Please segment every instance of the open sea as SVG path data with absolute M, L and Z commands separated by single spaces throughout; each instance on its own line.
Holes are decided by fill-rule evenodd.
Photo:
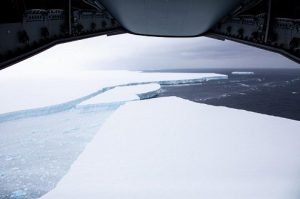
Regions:
M 197 84 L 189 85 L 163 86 L 159 97 L 168 96 L 176 96 L 196 102 L 219 106 L 223 106 L 255 112 L 259 113 L 287 118 L 300 121 L 300 69 L 216 69 L 193 69 L 171 70 L 158 71 L 161 72 L 189 72 L 198 73 L 209 72 L 229 75 L 227 80 L 215 80 Z M 254 75 L 232 75 L 232 71 L 241 71 L 254 72 Z

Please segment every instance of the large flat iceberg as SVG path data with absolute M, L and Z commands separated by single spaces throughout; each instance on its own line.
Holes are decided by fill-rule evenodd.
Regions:
M 175 97 L 168 97 L 127 103 L 114 112 L 82 153 L 74 163 L 69 171 L 57 185 L 55 189 L 46 194 L 42 199 L 83 198 L 127 199 L 136 198 L 151 199 L 156 198 L 173 199 L 192 198 L 227 199 L 298 199 L 300 194 L 300 177 L 299 173 L 300 165 L 300 123 L 296 121 L 239 110 L 223 107 L 218 107 L 195 103 Z
M 10 71 L 3 71 L 0 75 L 0 92 L 2 93 L 0 107 L 0 122 L 17 119 L 25 117 L 43 115 L 68 110 L 83 102 L 104 92 L 119 86 L 125 86 L 149 83 L 157 83 L 162 85 L 169 84 L 173 84 L 194 83 L 217 79 L 227 79 L 227 75 L 211 73 L 153 73 L 126 71 L 104 71 L 82 72 L 73 72 L 61 74 L 60 73 L 40 74 L 21 74 Z

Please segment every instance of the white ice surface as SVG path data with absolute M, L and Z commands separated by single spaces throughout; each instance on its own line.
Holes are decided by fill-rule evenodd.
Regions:
M 125 102 L 127 101 L 138 100 L 141 98 L 137 95 L 140 94 L 144 94 L 157 91 L 161 88 L 159 84 L 155 83 L 151 83 L 153 84 L 146 84 L 127 86 L 117 87 L 113 89 L 107 91 L 81 103 L 79 105 L 103 104 L 108 103 Z
M 159 198 L 168 199 L 198 198 L 220 199 L 298 199 L 300 194 L 300 122 L 271 116 L 223 107 L 218 107 L 196 103 L 174 97 L 128 102 L 113 113 L 76 161 L 63 179 L 58 183 L 56 188 L 45 195 L 43 199 L 83 198 L 128 199 L 136 198 L 149 199 Z
M 30 72 L 21 74 L 9 69 L 1 71 L 0 76 L 0 91 L 1 95 L 0 114 L 17 111 L 39 108 L 63 103 L 83 97 L 107 87 L 132 83 L 159 83 L 166 84 L 203 81 L 211 79 L 227 78 L 227 76 L 218 74 L 208 73 L 149 73 L 125 71 L 101 71 L 50 73 L 43 74 Z

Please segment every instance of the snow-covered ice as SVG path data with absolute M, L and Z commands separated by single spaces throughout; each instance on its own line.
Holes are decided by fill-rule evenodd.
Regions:
M 129 102 L 117 109 L 104 124 L 94 138 L 74 163 L 69 171 L 57 185 L 55 189 L 46 194 L 42 199 L 83 198 L 102 198 L 109 199 L 118 198 L 127 199 L 136 198 L 151 199 L 155 198 L 174 199 L 178 198 L 241 199 L 298 199 L 300 194 L 300 177 L 299 173 L 300 165 L 300 123 L 296 121 L 223 107 L 218 107 L 196 103 L 174 97 Z
M 86 105 L 101 104 L 116 103 L 120 103 L 128 101 L 139 100 L 140 98 L 139 96 L 150 96 L 155 96 L 160 89 L 160 85 L 156 83 L 151 83 L 153 84 L 143 84 L 127 86 L 122 86 L 114 88 L 96 96 L 79 104 L 79 106 Z

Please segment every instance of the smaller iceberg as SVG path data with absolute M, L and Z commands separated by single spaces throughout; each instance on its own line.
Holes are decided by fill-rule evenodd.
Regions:
M 230 74 L 234 75 L 254 75 L 254 72 L 238 71 L 235 71 Z
M 81 102 L 78 106 L 90 105 L 101 104 L 120 103 L 124 103 L 124 102 L 151 98 L 157 96 L 161 88 L 160 84 L 155 83 L 151 83 L 149 84 L 141 84 L 126 86 L 118 86 L 85 101 Z

